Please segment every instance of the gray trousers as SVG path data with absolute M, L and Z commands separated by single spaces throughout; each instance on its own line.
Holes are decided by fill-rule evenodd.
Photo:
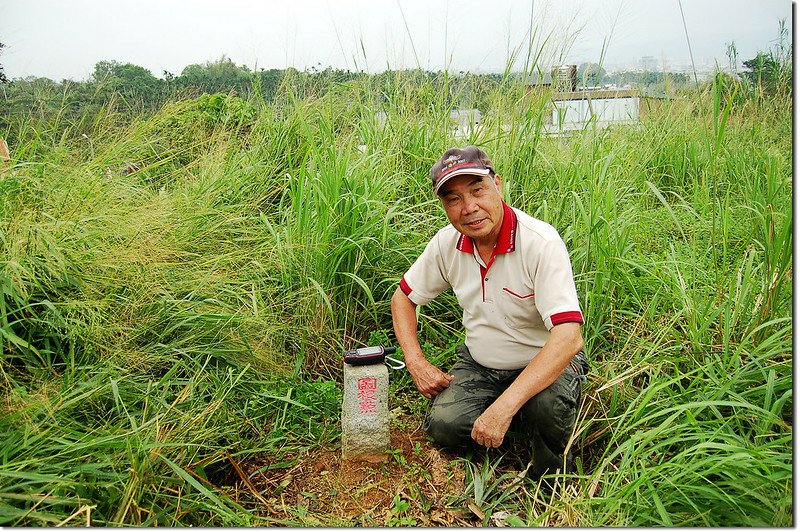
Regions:
M 535 478 L 547 472 L 563 468 L 563 455 L 575 423 L 588 367 L 584 352 L 580 351 L 554 383 L 530 399 L 514 417 L 509 432 L 509 437 L 520 435 L 530 441 L 533 465 L 531 475 Z M 487 368 L 474 361 L 465 345 L 461 345 L 457 349 L 460 359 L 449 372 L 455 377 L 447 388 L 434 398 L 423 426 L 427 433 L 439 444 L 446 447 L 466 447 L 477 444 L 470 437 L 474 422 L 495 399 L 515 380 L 522 370 L 500 370 Z

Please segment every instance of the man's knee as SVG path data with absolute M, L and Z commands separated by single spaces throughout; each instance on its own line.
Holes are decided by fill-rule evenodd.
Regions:
M 520 410 L 521 425 L 529 430 L 534 428 L 552 442 L 559 446 L 566 443 L 573 429 L 577 418 L 580 401 L 582 380 L 584 380 L 583 371 L 571 364 L 553 384 L 535 396 Z
M 427 416 L 423 427 L 428 434 L 438 444 L 445 447 L 460 447 L 468 445 L 471 441 L 471 435 L 473 420 L 448 409 L 433 407 Z
M 483 412 L 503 391 L 493 383 L 497 380 L 486 374 L 492 371 L 478 365 L 471 357 L 467 348 L 463 345 L 458 348 L 460 359 L 453 367 L 450 373 L 455 376 L 449 387 L 443 390 L 433 401 L 423 427 L 429 435 L 440 445 L 448 447 L 459 447 L 468 446 L 473 443 L 471 434 L 474 422 Z

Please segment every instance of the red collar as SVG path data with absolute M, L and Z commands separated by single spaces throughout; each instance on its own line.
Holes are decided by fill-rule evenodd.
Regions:
M 517 218 L 512 208 L 503 201 L 504 216 L 497 242 L 492 253 L 492 257 L 497 255 L 509 253 L 515 251 L 515 238 L 517 223 Z M 461 233 L 456 246 L 459 251 L 472 254 L 474 253 L 474 243 L 473 239 Z

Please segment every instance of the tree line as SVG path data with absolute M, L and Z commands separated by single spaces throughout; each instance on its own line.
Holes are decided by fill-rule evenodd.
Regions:
M 339 69 L 315 67 L 302 71 L 293 68 L 252 70 L 244 65 L 237 65 L 224 55 L 220 60 L 186 66 L 178 75 L 165 70 L 159 78 L 149 70 L 136 64 L 107 60 L 97 62 L 89 79 L 83 81 L 63 80 L 58 82 L 45 77 L 8 78 L 0 63 L 0 137 L 11 128 L 12 117 L 25 115 L 46 122 L 48 116 L 56 116 L 78 122 L 103 111 L 110 111 L 129 115 L 154 112 L 168 102 L 215 93 L 233 94 L 245 100 L 272 101 L 279 93 L 287 79 L 299 96 L 322 94 L 333 86 L 359 80 L 376 89 L 373 94 L 381 95 L 398 88 L 393 82 L 401 77 L 406 81 L 425 81 L 424 85 L 445 96 L 445 101 L 428 102 L 440 105 L 477 107 L 483 112 L 488 107 L 492 92 L 507 77 L 525 80 L 525 73 L 488 74 L 432 72 L 419 70 L 370 74 Z M 606 85 L 668 88 L 673 91 L 693 87 L 693 82 L 689 74 L 648 71 L 617 72 L 610 75 L 600 64 L 584 63 L 577 68 L 579 88 Z M 742 81 L 768 91 L 788 82 L 791 91 L 791 48 L 787 53 L 778 54 L 760 52 L 755 58 L 743 62 L 745 69 L 737 74 Z M 0 54 L 4 45 L 0 42 Z
M 90 79 L 83 82 L 64 80 L 59 83 L 44 77 L 28 77 L 11 81 L 4 77 L 0 65 L 0 82 L 12 85 L 4 91 L 4 98 L 9 105 L 16 103 L 25 105 L 49 87 L 54 88 L 58 86 L 72 93 L 71 100 L 83 102 L 106 102 L 114 94 L 121 96 L 120 106 L 140 110 L 153 110 L 176 98 L 196 96 L 203 93 L 234 92 L 243 98 L 256 94 L 268 102 L 273 99 L 286 75 L 300 75 L 296 69 L 261 69 L 253 72 L 245 65 L 238 66 L 230 59 L 224 56 L 218 61 L 189 65 L 178 75 L 165 70 L 160 78 L 142 66 L 110 60 L 97 62 Z M 688 74 L 651 71 L 636 71 L 609 73 L 596 63 L 583 63 L 578 68 L 579 87 L 587 87 L 605 84 L 640 86 L 651 86 L 667 82 L 679 88 L 691 84 Z M 363 77 L 363 73 L 331 68 L 321 69 L 313 67 L 301 74 L 315 78 L 324 78 L 326 82 L 343 83 Z M 452 77 L 456 79 L 468 76 L 485 81 L 500 82 L 503 74 L 470 74 L 460 72 Z M 422 77 L 435 78 L 438 72 L 424 72 Z M 515 74 L 521 78 L 525 74 Z

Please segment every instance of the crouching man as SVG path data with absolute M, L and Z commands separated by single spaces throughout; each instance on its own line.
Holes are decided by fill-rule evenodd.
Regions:
M 487 447 L 500 447 L 510 428 L 530 439 L 534 478 L 563 467 L 565 450 L 575 423 L 587 366 L 580 327 L 583 322 L 567 249 L 554 227 L 506 204 L 501 197 L 502 181 L 485 152 L 473 146 L 447 150 L 430 170 L 433 192 L 438 196 L 451 224 L 439 230 L 403 277 L 391 301 L 394 331 L 417 389 L 432 402 L 423 427 L 436 442 L 446 447 L 464 447 L 475 443 Z M 416 306 L 426 304 L 448 288 L 452 288 L 463 310 L 466 344 L 458 347 L 459 360 L 447 374 L 426 360 L 417 337 Z

